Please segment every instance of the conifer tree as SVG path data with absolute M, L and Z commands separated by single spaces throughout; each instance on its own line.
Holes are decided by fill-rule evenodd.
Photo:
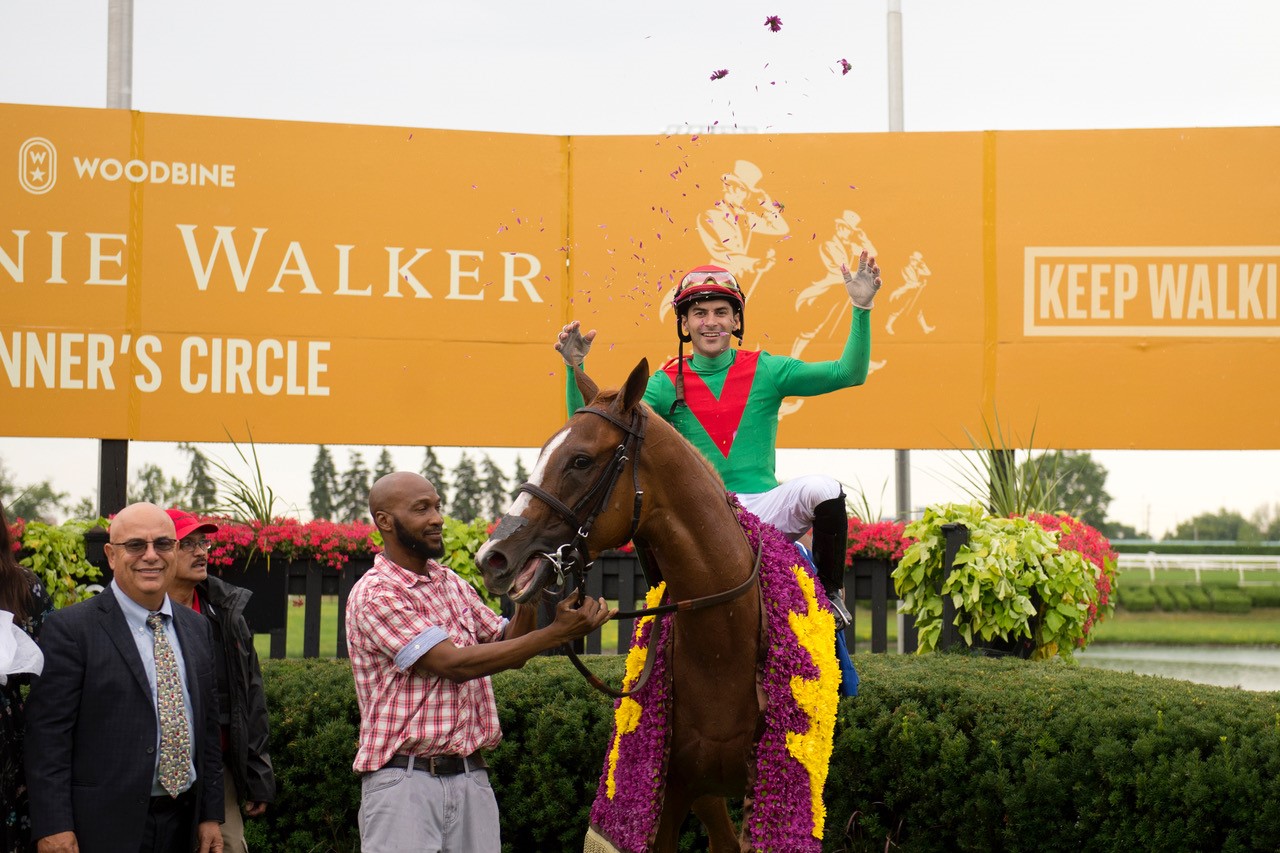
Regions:
M 446 493 L 447 488 L 446 473 L 444 468 L 432 447 L 424 447 L 424 458 L 421 469 L 422 476 L 430 482 L 436 489 L 443 503 L 448 504 L 448 499 Z
M 489 455 L 485 453 L 481 466 L 481 485 L 482 499 L 481 506 L 483 517 L 490 519 L 496 519 L 504 513 L 510 501 L 507 494 L 506 477 Z
M 213 511 L 217 505 L 217 485 L 210 471 L 209 460 L 196 445 L 189 443 L 181 443 L 178 448 L 190 455 L 190 464 L 186 487 L 187 491 L 186 510 L 199 514 Z
M 375 465 L 372 480 L 375 482 L 382 477 L 395 471 L 395 464 L 387 448 L 383 447 Z
M 521 457 L 517 454 L 511 485 L 511 489 L 509 494 L 510 498 L 514 500 L 519 494 L 518 487 L 529 480 L 529 475 L 523 464 Z
M 349 467 L 340 477 L 337 499 L 337 511 L 342 521 L 351 522 L 364 519 L 368 514 L 368 496 L 371 484 L 370 479 L 370 472 L 360 451 L 351 451 L 349 458 Z
M 310 506 L 313 519 L 337 520 L 337 501 L 338 475 L 331 455 L 325 445 L 319 445 L 316 459 L 312 469 L 312 490 L 310 494 Z
M 469 523 L 482 515 L 483 506 L 483 488 L 474 460 L 464 451 L 460 456 L 458 464 L 454 470 L 454 496 L 452 501 L 446 508 L 446 514 L 455 519 Z

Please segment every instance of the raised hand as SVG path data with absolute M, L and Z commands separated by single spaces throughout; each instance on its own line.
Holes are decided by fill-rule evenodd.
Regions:
M 570 367 L 578 367 L 582 365 L 596 335 L 596 330 L 591 330 L 585 333 L 580 332 L 580 322 L 575 320 L 565 325 L 562 329 L 555 344 L 555 349 L 560 352 L 565 363 Z
M 857 273 L 851 274 L 846 264 L 841 264 L 841 270 L 849 296 L 855 306 L 868 310 L 873 307 L 875 296 L 882 284 L 879 274 L 880 272 L 874 257 L 869 257 L 868 252 L 864 251 L 860 255 Z

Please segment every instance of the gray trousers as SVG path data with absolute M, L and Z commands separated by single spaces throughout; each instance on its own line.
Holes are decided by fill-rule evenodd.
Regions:
M 499 853 L 501 847 L 498 806 L 485 769 L 438 777 L 416 769 L 386 768 L 362 776 L 362 796 L 359 818 L 362 853 Z

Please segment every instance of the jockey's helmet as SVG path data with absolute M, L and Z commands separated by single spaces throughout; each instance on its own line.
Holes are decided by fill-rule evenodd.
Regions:
M 681 330 L 681 323 L 692 304 L 711 299 L 723 299 L 731 303 L 739 320 L 738 328 L 734 333 L 741 344 L 745 322 L 745 304 L 746 298 L 733 274 L 724 268 L 713 265 L 702 265 L 687 272 L 673 293 L 672 304 L 675 309 L 677 333 L 682 342 L 689 342 L 690 338 Z

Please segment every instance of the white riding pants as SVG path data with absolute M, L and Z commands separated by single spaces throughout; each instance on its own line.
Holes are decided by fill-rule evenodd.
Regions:
M 824 501 L 838 498 L 844 493 L 839 480 L 823 475 L 806 475 L 789 480 L 766 492 L 755 494 L 736 494 L 743 507 L 764 521 L 775 526 L 793 542 L 798 540 L 812 527 L 815 507 Z

